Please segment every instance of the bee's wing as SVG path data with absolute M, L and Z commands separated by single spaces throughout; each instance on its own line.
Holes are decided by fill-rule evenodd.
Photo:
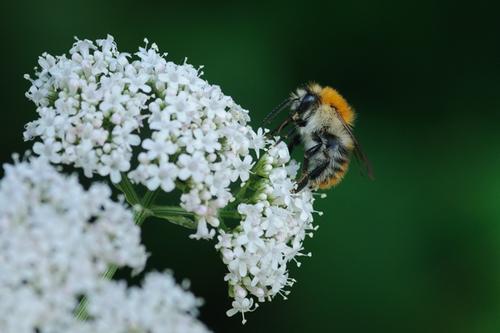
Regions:
M 357 140 L 353 133 L 351 128 L 337 112 L 337 116 L 340 120 L 344 128 L 349 135 L 353 141 L 354 145 L 354 155 L 361 166 L 362 170 L 366 171 L 368 178 L 372 180 L 374 179 L 373 171 L 372 166 L 366 155 L 363 151 L 360 144 Z

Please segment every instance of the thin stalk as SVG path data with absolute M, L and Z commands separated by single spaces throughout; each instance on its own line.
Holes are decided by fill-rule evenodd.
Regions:
M 185 216 L 194 217 L 195 213 L 187 211 L 180 207 L 174 206 L 163 206 L 157 205 L 159 206 L 153 206 L 148 209 L 151 215 L 159 217 L 164 216 Z M 228 210 L 221 209 L 219 212 L 219 216 L 222 218 L 241 219 L 241 215 L 237 211 L 233 210 Z
M 161 219 L 169 221 L 171 223 L 190 229 L 196 229 L 197 226 L 195 220 L 194 222 L 195 213 L 187 211 L 180 207 L 174 206 L 166 206 L 158 205 L 156 206 L 152 206 L 149 210 L 150 215 Z M 241 215 L 237 211 L 230 209 L 226 210 L 222 209 L 218 211 L 220 219 L 219 218 L 220 228 L 226 231 L 232 230 L 224 223 L 224 219 L 234 219 L 241 220 Z
M 165 216 L 174 215 L 188 216 L 193 217 L 194 213 L 186 211 L 183 208 L 174 206 L 170 206 L 156 205 L 158 206 L 153 206 L 149 209 L 154 216 Z
M 136 205 L 136 204 L 140 203 L 140 199 L 135 190 L 132 184 L 126 174 L 122 174 L 122 179 L 120 183 L 115 186 L 122 192 L 123 192 L 128 203 L 132 206 Z

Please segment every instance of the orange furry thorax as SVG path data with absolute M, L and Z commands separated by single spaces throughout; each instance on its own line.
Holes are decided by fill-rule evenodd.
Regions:
M 326 104 L 334 108 L 348 125 L 353 125 L 355 117 L 355 114 L 353 110 L 344 98 L 334 89 L 330 87 L 326 86 L 319 91 L 318 94 L 320 98 L 322 104 Z

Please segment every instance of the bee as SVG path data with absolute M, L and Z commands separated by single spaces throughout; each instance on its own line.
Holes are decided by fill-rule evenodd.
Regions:
M 264 124 L 271 121 L 284 109 L 289 106 L 291 111 L 289 117 L 282 122 L 275 130 L 270 132 L 271 135 L 278 134 L 289 125 L 293 125 L 289 132 L 278 141 L 289 139 L 288 146 L 290 153 L 298 144 L 303 144 L 304 154 L 301 175 L 297 182 L 296 193 L 308 186 L 315 189 L 327 189 L 336 185 L 342 180 L 348 169 L 352 153 L 366 172 L 369 178 L 373 179 L 372 167 L 352 131 L 355 118 L 355 112 L 343 97 L 334 89 L 328 86 L 323 87 L 315 83 L 311 83 L 296 90 L 264 119 Z

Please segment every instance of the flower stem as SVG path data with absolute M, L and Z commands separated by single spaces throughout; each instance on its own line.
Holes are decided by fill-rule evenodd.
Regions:
M 156 206 L 153 206 L 149 209 L 153 216 L 161 217 L 162 216 L 180 215 L 183 216 L 194 216 L 194 213 L 186 211 L 183 208 L 175 206 L 167 206 L 160 205 Z
M 166 220 L 174 224 L 191 229 L 196 229 L 197 223 L 193 220 L 189 218 L 195 218 L 195 213 L 187 211 L 180 207 L 174 206 L 170 206 L 156 205 L 158 206 L 153 206 L 148 209 L 148 213 L 152 216 Z M 229 209 L 227 210 L 222 209 L 218 212 L 220 218 L 225 219 L 227 218 L 232 219 L 241 219 L 241 215 L 237 211 Z M 220 225 L 227 230 L 229 229 L 224 225 L 222 220 Z
M 114 185 L 122 192 L 123 192 L 128 203 L 132 206 L 136 205 L 136 204 L 140 203 L 140 200 L 132 184 L 126 174 L 122 174 L 122 179 L 120 183 Z
M 157 205 L 159 206 L 154 206 L 150 207 L 148 211 L 149 211 L 151 215 L 158 217 L 167 216 L 185 216 L 194 217 L 195 213 L 187 211 L 180 207 L 174 206 L 161 206 Z M 237 211 L 221 209 L 219 212 L 219 216 L 223 218 L 241 219 L 241 215 Z

